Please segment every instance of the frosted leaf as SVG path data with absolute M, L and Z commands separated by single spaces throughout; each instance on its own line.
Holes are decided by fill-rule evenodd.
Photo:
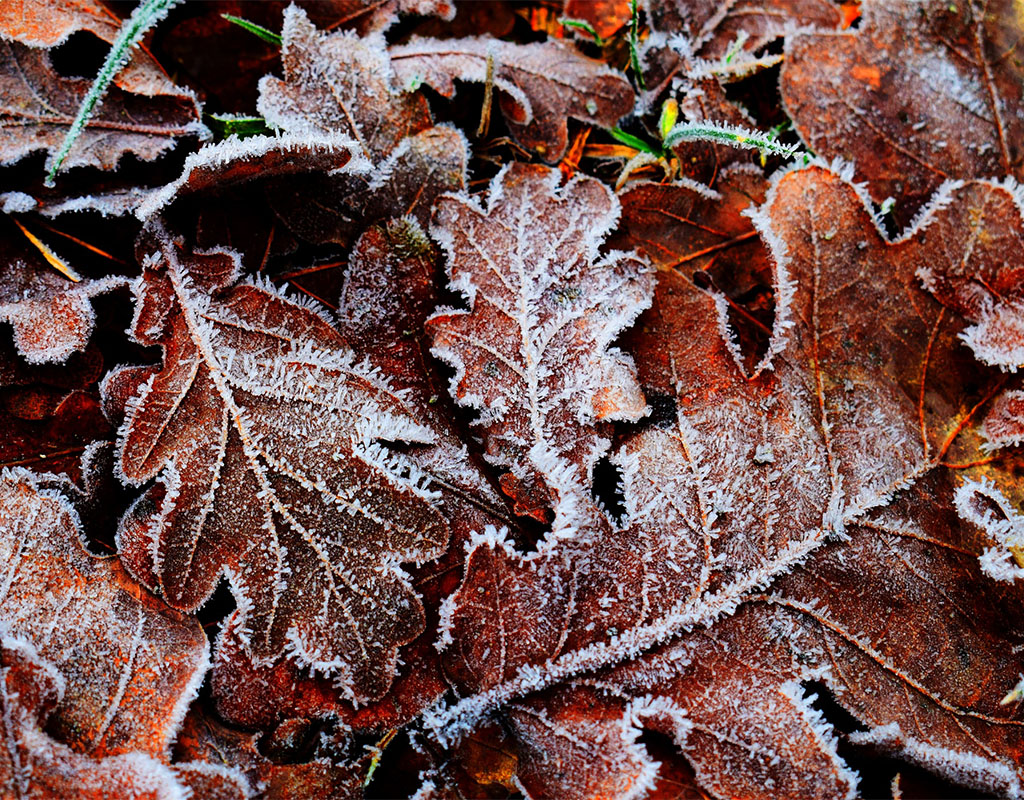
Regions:
M 689 760 L 702 787 L 716 797 L 787 798 L 855 798 L 858 778 L 837 755 L 835 736 L 799 684 L 820 677 L 821 667 L 786 644 L 786 634 L 792 626 L 781 612 L 762 614 L 759 608 L 747 608 L 707 631 L 701 631 L 593 679 L 594 684 L 633 702 L 637 724 L 671 737 Z
M 962 499 L 974 504 L 980 487 L 991 500 L 993 493 L 990 485 L 957 490 L 957 509 L 948 502 L 955 488 L 948 473 L 936 470 L 850 530 L 850 540 L 844 545 L 823 549 L 772 587 L 771 605 L 789 611 L 794 623 L 786 632 L 787 645 L 808 663 L 825 669 L 823 678 L 838 702 L 868 729 L 896 726 L 916 742 L 914 747 L 961 754 L 946 761 L 910 758 L 950 780 L 1007 796 L 1019 795 L 1022 785 L 1021 754 L 1024 750 L 1024 728 L 1013 707 L 999 702 L 1018 682 L 1024 658 L 1005 643 L 1021 635 L 1019 609 L 1024 599 L 1024 587 L 994 582 L 985 572 L 983 546 L 973 525 L 963 524 Z M 965 772 L 956 766 L 973 762 L 979 769 Z
M 602 421 L 638 419 L 647 412 L 629 357 L 609 345 L 649 302 L 651 280 L 642 261 L 620 253 L 600 257 L 598 247 L 619 213 L 612 193 L 593 179 L 578 179 L 559 189 L 559 171 L 515 166 L 494 179 L 486 209 L 463 197 L 441 198 L 432 232 L 447 253 L 450 285 L 465 295 L 472 311 L 441 310 L 427 322 L 436 355 L 457 368 L 450 390 L 459 403 L 480 410 L 489 460 L 511 471 L 502 481 L 522 512 L 541 516 L 550 500 L 544 488 L 570 484 L 589 485 L 591 468 L 607 447 Z
M 649 3 L 653 28 L 666 33 L 685 33 L 695 54 L 704 59 L 721 59 L 736 49 L 752 53 L 759 50 L 773 41 L 798 30 L 833 30 L 839 27 L 841 20 L 840 10 L 836 5 L 818 0 L 739 0 L 654 0 Z
M 267 194 L 267 201 L 274 212 L 288 227 L 289 231 L 312 243 L 332 242 L 346 247 L 371 224 L 407 215 L 427 226 L 434 201 L 443 193 L 464 189 L 468 150 L 465 138 L 458 130 L 444 125 L 427 129 L 405 139 L 368 174 L 353 170 L 327 176 L 315 170 L 301 180 L 276 183 Z M 310 195 L 318 198 L 316 205 L 308 202 Z
M 1024 444 L 1024 392 L 1017 390 L 1010 390 L 1000 395 L 993 404 L 985 418 L 982 430 L 986 440 L 985 448 L 991 450 Z
M 653 787 L 657 766 L 638 739 L 641 731 L 632 724 L 632 711 L 588 687 L 571 687 L 546 697 L 515 705 L 508 712 L 508 724 L 518 741 L 521 763 L 517 776 L 527 797 L 559 797 L 568 800 L 586 800 L 597 797 L 612 797 L 631 800 L 645 797 Z
M 73 800 L 84 797 L 116 797 L 128 800 L 185 800 L 189 794 L 166 765 L 148 755 L 137 751 L 102 757 L 81 753 L 52 738 L 48 731 L 47 720 L 65 692 L 65 683 L 59 671 L 26 640 L 7 633 L 0 624 L 0 725 L 0 792 L 6 797 L 16 797 L 20 800 Z
M 996 580 L 1012 582 L 1024 576 L 1024 517 L 989 479 L 982 478 L 979 482 L 968 478 L 955 490 L 954 505 L 961 519 L 979 528 L 990 542 L 994 542 L 996 546 L 987 548 L 979 558 L 983 573 Z
M 0 264 L 0 322 L 10 322 L 14 333 L 14 341 L 19 353 L 30 363 L 64 362 L 74 352 L 84 350 L 92 333 L 95 321 L 91 298 L 123 285 L 124 279 L 113 276 L 97 279 L 85 279 L 75 283 L 26 248 Z
M 1024 223 L 1018 191 L 1014 186 L 985 181 L 976 181 L 965 184 L 952 183 L 944 185 L 937 200 L 922 213 L 916 238 L 922 244 L 918 272 L 923 285 L 939 300 L 975 324 L 964 331 L 962 337 L 980 361 L 1012 372 L 1024 363 Z
M 65 166 L 90 166 L 113 170 L 125 153 L 132 153 L 144 160 L 153 160 L 174 146 L 177 137 L 207 133 L 199 121 L 200 113 L 197 100 L 188 90 L 173 85 L 150 57 L 141 56 L 116 80 L 87 124 L 65 161 Z M 48 51 L 5 39 L 0 30 L 0 164 L 11 164 L 36 151 L 46 150 L 52 155 L 56 154 L 89 88 L 90 80 L 63 77 L 53 68 Z M 11 24 L 13 15 L 0 18 L 0 26 Z M 21 9 L 22 3 L 4 4 L 4 8 Z M 32 39 L 26 32 L 18 32 L 18 38 Z M 40 11 L 36 3 L 28 3 L 30 7 Z M 48 14 L 53 4 L 46 4 Z
M 371 160 L 376 161 L 390 153 L 401 140 L 430 126 L 432 120 L 424 97 L 395 88 L 385 40 L 381 32 L 362 37 L 348 31 L 319 33 L 301 8 L 291 5 L 285 12 L 282 33 L 282 58 L 285 80 L 267 76 L 260 81 L 259 111 L 269 124 L 288 133 L 306 135 L 342 134 L 355 140 Z
M 583 512 L 578 535 L 558 549 L 523 558 L 503 541 L 482 539 L 471 549 L 463 584 L 442 610 L 445 655 L 483 688 L 451 705 L 438 705 L 423 718 L 442 742 L 462 741 L 487 713 L 511 714 L 521 697 L 582 680 L 608 688 L 610 675 L 642 675 L 652 647 L 689 648 L 692 658 L 666 657 L 666 671 L 648 684 L 619 684 L 628 703 L 659 694 L 672 669 L 680 672 L 679 692 L 700 692 L 694 700 L 676 695 L 655 703 L 684 734 L 676 738 L 703 786 L 726 796 L 847 796 L 856 779 L 836 756 L 834 742 L 799 685 L 822 679 L 865 724 L 899 720 L 915 706 L 898 700 L 910 688 L 928 699 L 928 729 L 936 744 L 1005 763 L 1020 746 L 1017 727 L 1004 727 L 976 695 L 948 689 L 960 649 L 941 641 L 950 598 L 992 591 L 977 567 L 978 545 L 958 540 L 962 531 L 939 484 L 947 474 L 942 462 L 965 426 L 996 380 L 964 352 L 958 334 L 964 325 L 921 288 L 917 273 L 922 262 L 970 257 L 970 246 L 937 247 L 944 206 L 938 202 L 924 224 L 897 243 L 887 242 L 847 173 L 818 166 L 780 175 L 752 219 L 772 256 L 774 318 L 764 358 L 750 374 L 733 339 L 724 299 L 715 286 L 682 270 L 661 271 L 654 303 L 633 339 L 639 375 L 648 397 L 660 397 L 654 422 L 626 439 L 611 457 L 621 476 L 624 510 L 618 528 Z M 710 668 L 704 681 L 695 681 L 686 663 L 714 665 L 716 640 L 732 637 L 724 655 L 772 639 L 771 647 L 737 658 L 735 669 Z M 967 647 L 998 659 L 997 631 L 1014 624 L 999 612 L 984 620 Z M 533 593 L 533 616 L 496 614 L 488 594 L 476 601 L 472 590 L 491 586 L 516 609 Z M 926 529 L 907 528 L 906 549 L 882 547 L 889 531 L 918 516 Z M 1020 667 L 1016 657 L 991 667 L 998 675 L 995 703 Z M 879 612 L 871 601 L 849 604 L 849 593 L 867 585 L 864 598 L 893 598 L 901 610 Z M 554 588 L 536 586 L 557 553 L 570 570 L 566 578 L 551 577 Z M 708 708 L 707 739 L 693 725 L 697 706 Z M 976 743 L 998 739 L 999 756 L 983 753 Z M 495 660 L 492 653 L 501 636 L 516 643 Z M 862 687 L 842 683 L 856 667 Z M 832 675 L 830 658 L 851 664 Z M 773 676 L 773 694 L 764 695 L 765 674 Z M 941 658 L 942 673 L 921 672 Z M 903 627 L 890 623 L 901 613 L 909 620 Z M 978 722 L 977 739 L 962 731 Z M 692 218 L 695 229 L 706 221 L 698 211 Z M 554 509 L 575 498 L 561 493 Z M 767 585 L 783 596 L 758 594 Z M 743 737 L 734 736 L 742 713 Z M 926 570 L 913 564 L 934 559 Z
M 164 364 L 132 400 L 119 435 L 119 464 L 125 481 L 135 485 L 158 479 L 127 514 L 118 533 L 121 556 L 131 571 L 181 609 L 196 609 L 212 592 L 220 575 L 226 574 L 244 617 L 243 640 L 256 659 L 269 662 L 289 652 L 301 663 L 334 676 L 343 694 L 359 702 L 381 696 L 392 682 L 398 647 L 414 639 L 424 626 L 422 605 L 399 564 L 434 559 L 444 551 L 449 526 L 432 505 L 436 495 L 427 488 L 427 480 L 409 459 L 387 449 L 384 442 L 429 443 L 434 435 L 415 420 L 401 398 L 369 363 L 357 361 L 318 310 L 289 301 L 268 287 L 241 284 L 212 298 L 207 294 L 233 279 L 238 267 L 230 253 L 180 255 L 176 244 L 158 231 L 154 241 L 158 252 L 141 281 L 132 333 L 139 341 L 164 347 Z
M 365 752 L 351 761 L 339 758 L 333 747 L 332 737 L 324 735 L 313 746 L 313 753 L 301 753 L 301 761 L 290 755 L 282 764 L 266 757 L 262 752 L 273 738 L 272 734 L 253 733 L 229 728 L 198 708 L 194 708 L 184 722 L 176 744 L 176 755 L 181 761 L 171 766 L 193 790 L 195 799 L 233 800 L 240 795 L 226 793 L 211 797 L 203 792 L 217 778 L 220 791 L 231 788 L 223 773 L 234 779 L 235 786 L 248 784 L 251 793 L 239 796 L 264 800 L 297 800 L 301 798 L 340 798 L 359 797 L 362 792 L 362 782 L 368 768 L 369 755 Z M 206 775 L 196 774 L 199 768 L 205 770 Z
M 634 97 L 631 87 L 623 75 L 555 40 L 526 44 L 516 44 L 483 37 L 441 40 L 414 37 L 410 42 L 391 47 L 391 65 L 399 85 L 409 88 L 425 83 L 446 97 L 454 96 L 456 80 L 478 82 L 487 81 L 489 59 L 493 70 L 493 84 L 499 93 L 499 104 L 514 137 L 521 145 L 537 151 L 549 164 L 559 161 L 565 153 L 568 139 L 567 122 L 569 117 L 607 128 L 613 126 L 632 109 Z
M 514 677 L 522 665 L 547 661 L 561 651 L 573 609 L 572 574 L 559 559 L 543 557 L 524 559 L 516 553 L 504 530 L 499 531 L 491 527 L 469 542 L 465 577 L 457 592 L 447 599 L 441 610 L 441 638 L 437 646 L 445 648 L 445 660 L 450 674 L 461 686 L 478 691 L 488 689 Z
M 147 196 L 134 211 L 142 221 L 152 218 L 177 199 L 216 188 L 219 193 L 229 188 L 284 175 L 309 173 L 314 171 L 359 173 L 369 170 L 369 163 L 356 152 L 355 143 L 350 138 L 335 134 L 291 134 L 280 136 L 255 136 L 240 140 L 233 136 L 217 144 L 207 145 L 186 158 L 180 177 Z
M 946 179 L 1009 175 L 1022 178 L 1024 127 L 1024 71 L 1019 61 L 1005 56 L 1022 35 L 1022 21 L 1012 0 L 955 4 L 932 0 L 916 3 L 892 3 L 874 0 L 863 3 L 861 27 L 844 33 L 804 33 L 789 37 L 780 83 L 783 100 L 798 132 L 811 149 L 827 158 L 839 156 L 856 161 L 858 178 L 867 180 L 872 198 L 880 203 L 889 196 L 897 198 L 896 218 L 905 225 L 925 198 Z
M 205 673 L 208 662 L 208 644 L 199 623 L 173 611 L 137 586 L 116 560 L 90 556 L 81 541 L 78 518 L 67 499 L 55 489 L 41 489 L 39 478 L 22 470 L 5 470 L 0 477 L 0 620 L 10 634 L 29 642 L 61 677 L 64 689 L 52 705 L 46 729 L 78 752 L 100 757 L 138 751 L 162 759 Z
M 19 42 L 32 48 L 53 48 L 66 42 L 71 35 L 80 31 L 86 31 L 111 45 L 116 38 L 123 20 L 98 0 L 67 0 L 55 3 L 48 0 L 19 0 L 19 2 L 0 5 L 0 39 Z M 186 90 L 176 87 L 144 47 L 133 50 L 127 63 L 114 78 L 113 85 L 134 93 L 149 96 L 181 94 L 186 97 L 192 96 Z M 198 107 L 194 115 L 198 122 Z

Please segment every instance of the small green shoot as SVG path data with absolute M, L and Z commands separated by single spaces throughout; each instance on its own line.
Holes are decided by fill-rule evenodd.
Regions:
M 590 23 L 584 20 L 569 18 L 561 18 L 557 20 L 561 26 L 581 30 L 593 37 L 596 45 L 601 48 L 605 47 L 605 42 Z
M 636 77 L 637 83 L 642 92 L 646 89 L 644 81 L 642 68 L 639 55 L 639 11 L 638 0 L 630 0 L 631 17 L 628 36 L 628 40 L 630 53 L 630 65 Z
M 53 186 L 55 177 L 92 115 L 114 79 L 127 63 L 133 49 L 147 32 L 166 15 L 169 10 L 182 0 L 143 0 L 131 15 L 122 25 L 101 68 L 78 110 L 77 114 L 67 132 L 59 150 L 48 162 L 45 185 Z
M 256 36 L 267 43 L 280 47 L 282 43 L 282 37 L 266 28 L 243 18 L 225 13 L 220 16 L 231 23 L 235 24 Z
M 618 141 L 639 151 L 647 153 L 656 156 L 662 156 L 663 152 L 655 146 L 638 137 L 628 133 L 616 127 L 609 129 L 610 135 Z
M 226 138 L 232 135 L 242 138 L 250 136 L 268 134 L 272 132 L 264 119 L 260 117 L 232 114 L 207 114 L 206 119 L 208 127 L 221 138 Z

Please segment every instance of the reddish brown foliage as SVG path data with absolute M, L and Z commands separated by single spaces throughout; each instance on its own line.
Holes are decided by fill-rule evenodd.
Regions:
M 837 798 L 976 790 L 1013 798 L 1023 793 L 1024 389 L 1024 198 L 1019 187 L 1020 21 L 1010 4 L 651 1 L 636 20 L 627 2 L 460 5 L 425 1 L 183 4 L 134 55 L 72 151 L 73 170 L 45 189 L 34 153 L 57 145 L 87 85 L 67 65 L 117 34 L 120 7 L 73 0 L 0 7 L 0 162 L 6 165 L 0 292 L 0 460 L 0 795 L 21 797 L 308 798 L 357 796 L 627 798 Z M 792 120 L 788 137 L 835 161 L 744 150 Z M 229 27 L 220 12 L 246 16 L 282 35 L 281 48 Z M 198 116 L 199 105 L 260 115 L 244 121 Z M 558 17 L 591 23 L 601 41 Z

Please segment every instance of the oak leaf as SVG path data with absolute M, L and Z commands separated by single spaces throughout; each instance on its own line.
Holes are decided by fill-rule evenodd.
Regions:
M 94 800 L 115 796 L 131 800 L 183 800 L 188 794 L 167 766 L 141 752 L 133 752 L 97 758 L 76 751 L 49 736 L 44 726 L 53 707 L 61 702 L 65 683 L 59 671 L 41 657 L 29 642 L 4 632 L 0 639 L 0 737 L 5 746 L 0 752 L 0 787 L 5 797 L 15 797 L 27 800 Z
M 0 13 L 0 138 L 0 164 L 11 164 L 40 149 L 55 155 L 91 84 L 87 79 L 64 77 L 54 69 L 48 50 L 78 31 L 87 31 L 110 43 L 116 36 L 121 22 L 99 3 L 92 0 L 76 0 L 56 5 L 29 0 L 23 3 L 5 3 Z M 200 121 L 199 103 L 191 92 L 174 84 L 148 53 L 139 50 L 115 80 L 68 155 L 64 166 L 92 166 L 108 170 L 116 168 L 122 156 L 129 152 L 145 160 L 153 160 L 174 146 L 178 137 L 209 135 Z
M 647 412 L 629 357 L 609 344 L 649 303 L 650 279 L 642 262 L 618 252 L 601 257 L 598 248 L 618 217 L 619 205 L 606 187 L 591 179 L 578 179 L 558 188 L 559 172 L 540 168 L 512 167 L 493 180 L 487 207 L 464 198 L 448 197 L 439 200 L 432 231 L 447 253 L 450 286 L 465 295 L 472 310 L 441 310 L 428 321 L 436 355 L 457 368 L 451 389 L 459 403 L 480 410 L 490 462 L 510 470 L 504 484 L 522 511 L 543 518 L 549 500 L 544 489 L 567 493 L 573 485 L 589 485 L 592 468 L 609 446 L 600 426 L 612 420 L 636 420 Z M 572 514 L 556 524 L 571 536 Z
M 77 514 L 59 488 L 43 488 L 41 479 L 21 470 L 4 470 L 0 484 L 0 585 L 3 591 L 0 619 L 8 634 L 28 642 L 43 660 L 60 673 L 63 688 L 49 715 L 47 729 L 75 751 L 97 757 L 136 752 L 162 759 L 208 665 L 208 643 L 197 621 L 182 616 L 137 586 L 116 560 L 89 555 L 82 541 Z
M 239 264 L 231 253 L 181 254 L 176 243 L 158 231 L 141 285 L 133 334 L 141 343 L 162 345 L 166 356 L 131 403 L 119 436 L 119 465 L 125 480 L 135 485 L 159 478 L 129 512 L 118 535 L 122 558 L 133 572 L 179 608 L 194 610 L 212 593 L 219 575 L 226 574 L 245 617 L 244 639 L 253 656 L 271 662 L 289 651 L 303 663 L 336 676 L 340 691 L 358 702 L 380 696 L 391 683 L 398 646 L 414 639 L 424 627 L 422 607 L 399 564 L 434 559 L 444 551 L 449 526 L 433 507 L 425 479 L 410 461 L 386 449 L 382 442 L 430 443 L 433 437 L 369 363 L 357 361 L 325 318 L 313 309 L 285 299 L 267 286 L 242 283 L 217 295 L 216 291 L 236 279 Z
M 979 402 L 998 383 L 964 353 L 957 337 L 964 324 L 941 308 L 918 283 L 919 267 L 974 258 L 969 244 L 959 250 L 936 247 L 955 214 L 940 204 L 902 241 L 888 243 L 848 179 L 819 167 L 785 174 L 754 218 L 774 258 L 776 306 L 773 339 L 759 367 L 748 374 L 730 333 L 722 297 L 676 272 L 662 272 L 654 306 L 642 321 L 647 335 L 636 342 L 642 383 L 676 398 L 675 417 L 634 435 L 612 456 L 622 469 L 626 519 L 612 531 L 569 542 L 567 565 L 546 556 L 519 557 L 498 537 L 482 539 L 471 549 L 464 583 L 449 602 L 446 646 L 473 694 L 427 715 L 441 741 L 459 741 L 483 711 L 501 707 L 509 720 L 519 713 L 522 695 L 549 703 L 541 689 L 584 680 L 631 703 L 653 694 L 652 719 L 668 718 L 702 785 L 714 794 L 762 796 L 780 786 L 785 796 L 828 797 L 852 794 L 855 782 L 798 686 L 821 679 L 868 730 L 856 739 L 895 751 L 956 781 L 1011 793 L 1019 787 L 1020 726 L 996 705 L 1013 683 L 1019 660 L 990 643 L 1014 624 L 1002 603 L 973 627 L 951 598 L 968 581 L 985 595 L 997 591 L 979 569 L 980 544 L 957 523 L 946 459 Z M 687 676 L 687 665 L 713 664 L 709 643 L 726 654 L 773 637 L 795 647 L 740 659 L 739 680 L 761 687 L 750 700 L 736 700 L 738 688 L 721 684 L 738 667 L 709 668 L 706 689 Z M 914 622 L 910 631 L 884 627 L 893 614 L 843 600 L 847 593 L 865 585 L 865 598 L 892 598 Z M 521 773 L 533 762 L 571 757 L 563 744 L 541 744 L 529 733 L 517 735 Z M 950 685 L 963 653 L 977 651 L 978 679 L 999 686 L 984 694 Z M 665 646 L 665 671 L 651 679 L 647 649 L 678 635 L 679 644 Z M 611 564 L 618 565 L 616 584 L 600 598 L 590 589 Z M 844 313 L 850 307 L 876 308 L 885 327 Z M 519 609 L 531 607 L 545 625 L 523 629 Z M 908 713 L 927 710 L 917 734 L 909 731 Z M 770 625 L 779 633 L 746 638 L 751 625 Z M 761 659 L 766 663 L 757 681 L 744 670 Z M 949 612 L 963 617 L 964 626 L 946 627 Z M 970 644 L 950 645 L 948 636 L 970 637 Z M 678 689 L 666 689 L 671 675 L 679 673 Z M 741 761 L 752 748 L 764 758 Z M 735 643 L 715 645 L 718 632 Z M 683 633 L 703 625 L 709 634 Z
M 828 158 L 840 156 L 856 161 L 859 178 L 867 181 L 872 198 L 880 204 L 890 196 L 897 200 L 895 216 L 906 225 L 925 199 L 945 180 L 1006 176 L 1021 177 L 1024 156 L 1019 143 L 1024 140 L 1024 74 L 1020 60 L 1009 56 L 1022 34 L 1022 20 L 1009 0 L 990 2 L 896 4 L 864 1 L 861 28 L 843 33 L 802 33 L 789 38 L 780 83 L 781 96 L 798 132 L 812 150 Z
M 488 82 L 489 63 L 494 87 L 498 90 L 500 107 L 514 138 L 525 147 L 534 150 L 550 163 L 558 162 L 565 153 L 568 142 L 568 117 L 611 128 L 632 109 L 634 98 L 630 85 L 621 74 L 557 41 L 518 45 L 484 37 L 449 40 L 436 40 L 416 37 L 407 43 L 393 46 L 390 50 L 392 68 L 400 85 L 410 87 L 425 83 L 447 98 L 455 94 L 455 81 Z

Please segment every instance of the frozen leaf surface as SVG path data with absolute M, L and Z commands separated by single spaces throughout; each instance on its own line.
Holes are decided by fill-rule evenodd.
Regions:
M 480 37 L 450 40 L 415 39 L 390 48 L 392 67 L 400 86 L 412 87 L 425 82 L 447 98 L 455 94 L 455 80 L 487 82 L 489 61 L 494 86 L 499 90 L 501 108 L 515 138 L 524 146 L 536 150 L 547 162 L 556 162 L 564 155 L 568 141 L 568 117 L 610 128 L 632 109 L 634 98 L 633 91 L 624 76 L 556 41 L 514 46 L 501 40 Z
M 835 30 L 842 22 L 838 4 L 825 0 L 771 0 L 764 2 L 748 0 L 655 0 L 650 5 L 653 24 L 659 31 L 687 34 L 693 52 L 706 59 L 720 59 L 737 47 L 752 52 L 785 35 L 800 29 Z
M 30 642 L 6 633 L 0 639 L 0 740 L 5 746 L 0 751 L 0 788 L 5 796 L 25 800 L 98 800 L 114 796 L 128 800 L 184 800 L 189 795 L 167 766 L 141 752 L 134 752 L 98 758 L 78 752 L 51 737 L 44 728 L 52 709 L 61 702 L 66 684 L 60 672 L 40 655 Z
M 246 616 L 243 638 L 255 657 L 271 661 L 289 650 L 303 663 L 336 675 L 341 690 L 357 701 L 377 697 L 391 684 L 397 647 L 415 638 L 424 625 L 422 607 L 399 564 L 437 558 L 447 541 L 448 525 L 433 506 L 423 473 L 384 442 L 429 443 L 434 435 L 415 420 L 399 396 L 369 363 L 357 361 L 328 322 L 313 309 L 289 301 L 263 286 L 242 284 L 213 297 L 207 293 L 233 281 L 239 265 L 230 253 L 185 255 L 161 233 L 141 286 L 133 333 L 139 341 L 164 347 L 165 359 L 132 402 L 120 434 L 120 464 L 125 480 L 136 485 L 158 478 L 125 519 L 120 535 L 121 555 L 132 571 L 182 609 L 195 609 L 206 599 L 225 573 Z
M 844 33 L 809 33 L 790 37 L 780 83 L 782 97 L 800 135 L 814 151 L 826 157 L 842 156 L 855 161 L 860 179 L 867 179 L 873 199 L 880 203 L 890 196 L 898 199 L 897 218 L 905 225 L 926 197 L 945 180 L 1011 175 L 1021 178 L 1024 132 L 1022 61 L 1012 55 L 1022 34 L 1022 18 L 1011 0 L 951 4 L 932 0 L 921 3 L 864 2 L 861 28 Z
M 963 332 L 962 338 L 980 361 L 1007 371 L 1015 371 L 1024 364 L 1024 254 L 1024 226 L 1020 193 L 1017 187 L 990 182 L 976 181 L 961 186 L 952 184 L 945 186 L 939 202 L 944 206 L 922 233 L 922 238 L 937 255 L 930 264 L 923 257 L 917 274 L 924 285 L 944 304 L 974 323 Z
M 123 284 L 124 280 L 117 277 L 84 280 L 74 282 L 51 266 L 17 234 L 10 234 L 12 238 L 4 245 L 5 257 L 0 265 L 0 321 L 11 323 L 15 344 L 20 354 L 30 363 L 63 362 L 73 353 L 85 349 L 96 321 L 90 299 Z
M 270 125 L 292 133 L 336 133 L 346 135 L 357 141 L 368 157 L 375 161 L 389 154 L 401 140 L 432 125 L 429 110 L 422 95 L 395 88 L 386 43 L 382 34 L 360 37 L 351 32 L 319 33 L 301 8 L 291 6 L 286 10 L 282 32 L 282 58 L 285 80 L 267 76 L 260 83 L 259 109 Z
M 975 255 L 969 244 L 942 249 L 943 207 L 903 241 L 888 243 L 849 179 L 820 166 L 782 176 L 754 220 L 773 255 L 775 303 L 772 341 L 759 367 L 748 373 L 731 338 L 724 299 L 714 287 L 679 272 L 664 272 L 635 346 L 645 389 L 674 397 L 674 415 L 630 437 L 612 456 L 622 475 L 626 518 L 610 531 L 591 518 L 601 532 L 570 543 L 566 560 L 516 554 L 500 536 L 484 537 L 470 551 L 466 579 L 449 603 L 446 647 L 455 676 L 481 688 L 450 710 L 432 711 L 431 724 L 457 740 L 478 711 L 496 705 L 511 717 L 518 713 L 518 696 L 570 680 L 590 680 L 634 703 L 653 693 L 651 719 L 675 737 L 704 787 L 721 796 L 768 796 L 831 797 L 852 795 L 856 781 L 837 756 L 830 731 L 819 721 L 800 687 L 807 680 L 823 680 L 866 726 L 903 733 L 878 742 L 960 783 L 1015 792 L 1019 726 L 993 705 L 1012 685 L 1019 658 L 986 644 L 985 637 L 1014 624 L 998 603 L 993 618 L 966 632 L 938 623 L 957 610 L 955 586 L 970 584 L 991 596 L 993 584 L 979 570 L 980 545 L 956 524 L 943 460 L 981 397 L 995 384 L 959 344 L 964 322 L 943 309 L 918 283 L 918 267 L 954 257 L 969 264 Z M 950 685 L 957 653 L 984 651 L 977 679 L 999 685 L 983 698 Z M 648 680 L 645 651 L 700 624 L 710 633 L 682 637 L 657 678 Z M 928 707 L 920 732 L 910 735 L 906 708 Z M 873 607 L 888 597 L 910 627 L 885 627 L 897 613 Z M 786 650 L 797 634 L 787 614 L 799 620 L 804 649 Z M 537 623 L 523 626 L 521 609 L 532 605 Z M 861 604 L 846 602 L 852 587 L 865 587 Z M 870 321 L 847 313 L 847 309 L 874 308 Z M 943 637 L 961 635 L 978 641 L 954 646 Z M 923 698 L 906 704 L 896 700 L 911 690 Z M 716 649 L 733 665 L 713 667 Z M 521 754 L 533 745 L 517 734 Z M 567 754 L 555 747 L 541 761 Z M 696 683 L 691 670 L 709 668 Z M 760 625 L 776 632 L 750 635 Z
M 983 430 L 986 440 L 986 445 L 990 450 L 1024 443 L 1024 392 L 1017 390 L 1011 390 L 1004 393 L 994 402 L 985 419 Z
M 646 414 L 646 405 L 636 383 L 630 358 L 610 344 L 648 304 L 651 282 L 643 262 L 622 254 L 599 255 L 599 246 L 618 216 L 619 204 L 604 185 L 586 178 L 558 187 L 559 172 L 541 168 L 515 167 L 500 174 L 492 184 L 486 208 L 468 198 L 448 197 L 439 200 L 433 231 L 447 253 L 450 286 L 464 294 L 472 309 L 441 311 L 428 322 L 436 354 L 457 369 L 451 390 L 459 403 L 480 410 L 490 461 L 511 471 L 503 483 L 523 512 L 541 515 L 549 501 L 544 488 L 565 492 L 590 483 L 592 466 L 609 447 L 600 423 L 613 420 L 634 420 Z
M 77 515 L 63 495 L 55 489 L 43 489 L 29 472 L 4 470 L 0 484 L 0 621 L 11 635 L 28 642 L 61 678 L 60 696 L 53 700 L 46 728 L 75 751 L 98 757 L 136 752 L 162 758 L 207 668 L 209 647 L 198 622 L 182 616 L 140 588 L 115 560 L 90 556 L 82 542 Z
M 21 3 L 4 4 L 0 33 L 0 164 L 11 164 L 36 151 L 45 150 L 55 155 L 90 86 L 90 80 L 64 77 L 54 69 L 48 51 L 39 46 L 44 42 L 62 39 L 75 30 L 86 29 L 98 34 L 109 33 L 98 6 L 86 2 L 79 6 L 69 3 L 45 11 L 30 1 L 25 17 L 16 15 Z M 145 160 L 153 160 L 174 146 L 177 137 L 205 132 L 196 98 L 188 91 L 174 85 L 150 57 L 140 53 L 109 90 L 66 159 L 66 166 L 90 166 L 114 170 L 123 155 L 130 152 Z M 32 24 L 35 17 L 54 24 L 40 28 Z

